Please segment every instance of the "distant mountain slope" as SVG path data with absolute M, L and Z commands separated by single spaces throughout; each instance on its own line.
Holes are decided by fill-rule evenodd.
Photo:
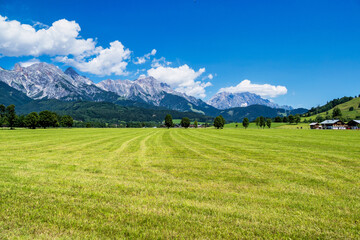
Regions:
M 77 100 L 100 101 L 115 101 L 119 98 L 117 95 L 103 90 L 98 87 L 88 79 L 77 74 L 73 69 L 69 69 L 64 73 L 57 67 L 51 64 L 43 63 L 37 63 L 27 67 L 22 67 L 18 64 L 15 65 L 14 70 L 7 70 L 0 68 L 0 81 L 15 89 L 24 93 L 30 98 L 35 99 L 60 99 L 70 101 Z
M 206 121 L 210 122 L 213 118 L 205 116 L 201 114 L 190 112 L 181 112 L 165 109 L 167 110 L 149 109 L 131 106 L 132 107 L 120 106 L 112 103 L 104 102 L 87 102 L 71 101 L 73 102 L 51 99 L 53 100 L 35 100 L 25 104 L 16 107 L 16 111 L 21 114 L 26 114 L 32 112 L 37 112 L 45 110 L 50 110 L 62 115 L 67 114 L 71 115 L 75 119 L 81 121 L 95 121 L 111 123 L 116 123 L 120 121 L 154 121 L 161 122 L 165 118 L 166 114 L 172 114 L 173 118 L 189 117 L 191 119 L 197 119 L 201 121 Z
M 205 115 L 212 115 L 216 110 L 215 108 L 207 104 L 201 100 L 173 90 L 168 84 L 157 81 L 154 77 L 147 77 L 145 78 L 141 78 L 133 81 L 125 80 L 105 80 L 97 84 L 98 87 L 104 90 L 115 93 L 122 97 L 133 101 L 142 102 L 156 106 L 165 107 L 172 110 L 192 112 L 202 113 Z
M 291 110 L 292 108 L 288 106 L 279 106 L 278 104 L 274 103 L 267 99 L 265 99 L 258 95 L 253 93 L 246 92 L 240 93 L 221 92 L 216 94 L 207 102 L 207 103 L 212 106 L 222 110 L 237 107 L 246 107 L 252 105 L 262 105 L 274 108 L 282 108 L 287 110 Z
M 288 115 L 294 115 L 299 114 L 301 115 L 309 111 L 307 110 L 309 109 L 303 108 L 296 108 L 298 109 L 294 109 L 287 111 L 288 113 Z
M 250 121 L 254 121 L 257 117 L 262 116 L 266 117 L 267 118 L 273 118 L 279 115 L 286 115 L 290 113 L 283 109 L 277 109 L 262 105 L 250 105 L 252 106 L 234 108 L 223 110 L 219 112 L 227 121 L 233 121 L 242 122 L 242 121 L 246 116 Z
M 254 121 L 257 117 L 262 116 L 268 118 L 273 118 L 277 116 L 285 116 L 298 114 L 302 114 L 308 111 L 307 109 L 303 109 L 301 108 L 292 110 L 278 109 L 277 109 L 262 105 L 250 105 L 252 106 L 244 107 L 234 108 L 223 110 L 219 112 L 225 119 L 229 121 L 233 121 L 242 122 L 242 121 L 246 116 L 250 121 Z
M 6 106 L 11 105 L 9 104 L 21 105 L 30 101 L 32 100 L 29 98 L 23 93 L 13 88 L 2 82 L 0 82 L 0 104 L 4 104 Z
M 128 100 L 155 106 L 158 107 L 166 107 L 173 110 L 195 112 L 201 112 L 206 115 L 206 109 L 213 109 L 201 100 L 173 90 L 169 85 L 162 83 L 151 77 L 141 78 L 134 81 L 124 80 L 106 80 L 101 82 L 96 85 L 89 79 L 80 75 L 73 69 L 69 68 L 64 72 L 54 65 L 45 63 L 36 63 L 27 67 L 22 67 L 17 63 L 13 70 L 6 70 L 0 67 L 0 81 L 17 90 L 22 92 L 32 99 L 38 100 L 43 99 L 56 99 L 68 101 L 83 101 L 106 102 L 119 103 L 119 100 Z
M 98 87 L 104 90 L 116 93 L 118 95 L 126 98 L 132 100 L 141 100 L 145 102 L 150 103 L 158 107 L 165 94 L 170 94 L 178 96 L 184 98 L 191 103 L 198 104 L 198 99 L 179 92 L 173 90 L 170 86 L 165 83 L 159 82 L 155 78 L 151 77 L 147 77 L 145 78 L 140 78 L 136 80 L 132 81 L 128 80 L 110 80 L 110 79 L 102 81 L 97 84 Z
M 334 108 L 338 107 L 341 111 L 342 113 L 342 117 L 352 119 L 360 119 L 360 97 L 356 97 L 358 98 L 352 98 L 351 100 L 347 101 L 346 102 L 335 106 L 327 111 L 322 112 L 318 114 L 316 114 L 305 118 L 303 118 L 307 120 L 312 119 L 314 120 L 318 115 L 324 117 L 324 119 L 327 115 L 331 117 L 332 119 L 332 113 L 334 109 Z M 354 110 L 352 111 L 350 111 L 351 106 Z

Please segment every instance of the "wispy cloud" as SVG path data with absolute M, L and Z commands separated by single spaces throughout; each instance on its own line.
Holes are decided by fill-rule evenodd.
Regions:
M 149 53 L 148 53 L 141 57 L 136 57 L 136 60 L 133 61 L 134 64 L 144 64 L 146 61 L 150 59 L 150 57 L 155 55 L 157 51 L 158 50 L 154 49 Z

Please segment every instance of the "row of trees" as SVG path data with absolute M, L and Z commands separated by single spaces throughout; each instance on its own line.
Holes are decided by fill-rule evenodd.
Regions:
M 299 114 L 295 114 L 297 115 L 291 115 L 282 117 L 280 116 L 275 117 L 274 122 L 280 122 L 294 124 L 294 123 L 298 124 L 301 120 L 301 118 Z
M 167 128 L 174 127 L 175 123 L 174 125 L 172 117 L 170 114 L 167 114 L 165 118 L 165 119 L 164 123 Z M 190 119 L 187 117 L 183 117 L 181 120 L 180 125 L 185 128 L 188 128 L 191 124 Z M 198 122 L 196 119 L 194 122 L 194 127 L 197 128 L 198 126 Z
M 66 115 L 62 116 L 58 116 L 56 113 L 46 110 L 44 111 L 43 111 L 38 114 L 37 112 L 33 112 L 29 114 L 24 117 L 24 126 L 32 129 L 36 129 L 37 127 L 41 127 L 45 129 L 51 127 L 60 127 L 58 126 L 67 127 L 72 127 L 74 122 L 71 116 Z
M 262 116 L 261 116 L 257 118 L 256 118 L 255 122 L 257 127 L 264 128 L 267 126 L 269 128 L 271 128 L 272 120 L 270 118 L 266 119 Z
M 6 126 L 13 130 L 16 127 L 27 127 L 31 129 L 34 129 L 38 127 L 46 128 L 53 127 L 72 127 L 74 123 L 73 118 L 68 115 L 61 116 L 53 112 L 46 110 L 39 113 L 35 112 L 30 113 L 26 115 L 17 115 L 15 109 L 15 105 L 10 105 L 6 107 L 4 105 L 0 105 L 0 127 Z
M 255 122 L 258 127 L 266 128 L 265 127 L 266 125 L 269 129 L 271 126 L 272 120 L 270 119 L 266 119 L 262 116 L 257 118 Z M 218 129 L 222 129 L 224 126 L 226 122 L 222 115 L 218 115 L 214 120 L 213 126 Z M 169 113 L 165 118 L 165 125 L 168 129 L 169 128 L 174 126 L 172 119 L 172 117 Z M 190 119 L 186 117 L 185 117 L 181 120 L 180 124 L 182 127 L 187 128 L 190 126 Z M 242 124 L 245 129 L 249 127 L 250 122 L 248 118 L 244 118 Z M 198 124 L 197 121 L 193 122 L 196 128 Z M 236 127 L 238 126 L 236 123 Z

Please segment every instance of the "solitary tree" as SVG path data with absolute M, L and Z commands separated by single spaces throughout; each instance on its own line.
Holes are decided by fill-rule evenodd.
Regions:
M 185 128 L 188 128 L 190 126 L 190 122 L 189 118 L 185 117 L 183 118 L 182 119 L 180 123 L 181 126 Z
M 224 118 L 220 115 L 221 116 L 217 116 L 214 121 L 214 127 L 216 127 L 218 129 L 223 128 L 225 123 L 225 122 Z
M 301 118 L 299 114 L 296 114 L 295 117 L 295 123 L 298 124 L 301 120 Z
M 257 117 L 255 121 L 257 127 L 259 127 L 260 123 L 260 117 Z
M 266 125 L 265 118 L 262 116 L 260 116 L 259 125 L 260 127 L 264 128 Z
M 220 119 L 221 119 L 223 127 L 225 125 L 226 121 L 221 114 L 220 116 L 219 114 Z
M 31 129 L 36 129 L 37 125 L 38 126 L 40 118 L 38 114 L 35 112 L 33 112 L 29 114 L 25 117 L 24 121 L 26 126 L 27 127 Z
M 0 104 L 0 126 L 1 128 L 5 120 L 6 108 L 3 104 Z
M 195 129 L 196 128 L 198 128 L 198 123 L 196 119 L 194 122 Z
M 280 116 L 276 116 L 275 118 L 275 122 L 282 122 L 282 120 Z
M 337 118 L 342 116 L 342 114 L 341 110 L 337 107 L 335 108 L 334 109 L 332 113 L 332 116 L 333 118 Z
M 167 114 L 165 118 L 165 125 L 168 129 L 173 126 L 173 122 L 172 117 L 170 114 Z
M 295 122 L 295 117 L 293 115 L 289 115 L 288 118 L 289 123 L 291 124 Z
M 61 126 L 63 127 L 67 127 L 69 128 L 73 126 L 73 119 L 72 117 L 68 115 L 64 115 L 63 117 L 62 115 L 61 122 Z
M 270 128 L 271 128 L 271 127 L 272 122 L 271 119 L 267 119 L 266 122 L 267 127 Z
M 14 126 L 16 122 L 16 118 L 15 105 L 9 105 L 6 109 L 6 115 L 7 121 L 9 125 L 10 129 L 14 129 Z
M 349 111 L 354 111 L 354 107 L 352 105 L 349 109 Z
M 283 122 L 286 123 L 288 122 L 288 119 L 285 115 L 283 118 Z
M 56 115 L 53 112 L 46 110 L 39 113 L 39 125 L 45 129 L 45 128 L 50 127 L 55 127 L 57 124 L 57 119 Z
M 249 125 L 249 119 L 248 118 L 244 118 L 242 123 L 244 128 L 247 129 Z

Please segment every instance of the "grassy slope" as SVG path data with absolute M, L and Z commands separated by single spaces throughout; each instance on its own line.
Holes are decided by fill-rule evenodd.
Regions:
M 352 119 L 360 119 L 360 110 L 359 106 L 360 102 L 360 98 L 355 98 L 345 103 L 341 104 L 335 107 L 339 107 L 342 112 L 343 117 L 348 117 Z M 317 115 L 314 115 L 314 116 L 303 118 L 308 120 L 311 119 L 315 119 Z M 324 117 L 326 116 L 326 112 L 322 112 L 324 113 L 317 114 Z M 332 116 L 333 109 L 332 109 L 328 111 L 330 116 Z M 351 107 L 354 107 L 354 111 L 349 111 L 350 106 Z
M 360 136 L 358 131 L 323 131 L 268 129 L 264 130 L 250 129 L 228 129 L 224 130 L 204 129 L 67 129 L 0 131 L 0 239 L 15 238 L 41 238 L 45 239 L 64 238 L 200 238 L 204 239 L 225 238 L 230 239 L 249 238 L 360 239 L 360 150 L 358 146 Z

